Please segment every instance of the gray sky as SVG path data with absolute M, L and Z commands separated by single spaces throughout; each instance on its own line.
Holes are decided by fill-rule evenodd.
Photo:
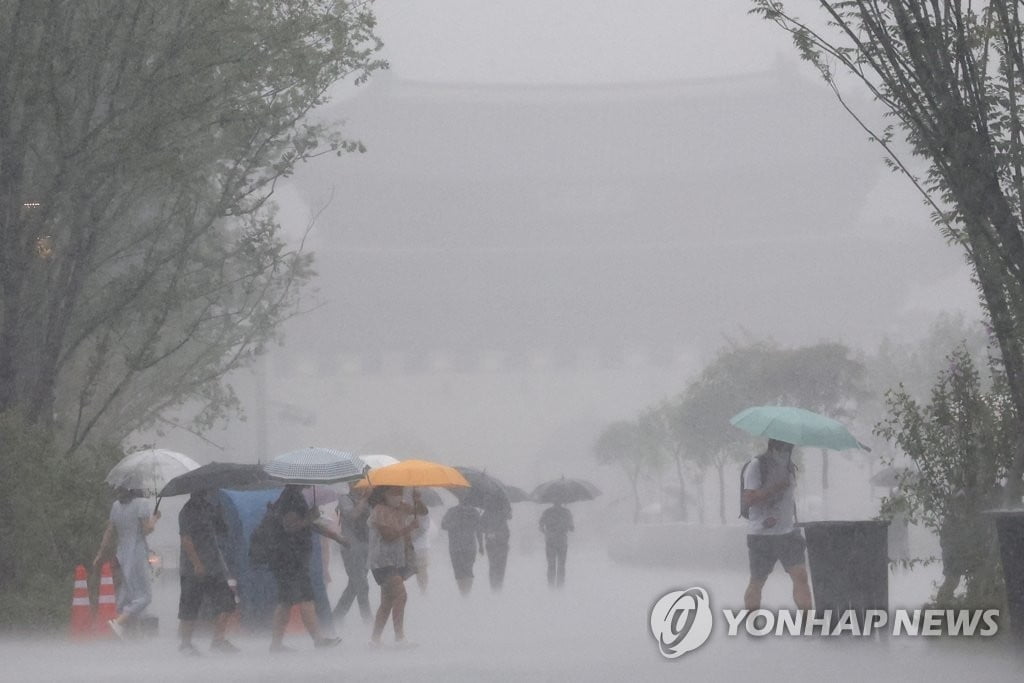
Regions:
M 758 70 L 777 53 L 790 53 L 788 40 L 764 21 L 746 14 L 751 5 L 747 0 L 636 0 L 578 0 L 571 2 L 523 0 L 514 3 L 473 0 L 385 0 L 375 5 L 388 56 L 396 72 L 413 79 L 462 82 L 531 82 L 568 83 L 624 82 L 719 76 Z

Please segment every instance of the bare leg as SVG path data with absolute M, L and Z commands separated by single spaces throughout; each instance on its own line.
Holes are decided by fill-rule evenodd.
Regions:
M 404 611 L 407 600 L 407 594 L 402 577 L 401 576 L 392 576 L 388 581 L 390 585 L 390 591 L 393 597 L 392 618 L 396 641 L 401 641 L 405 639 L 404 628 Z
M 291 606 L 286 604 L 278 604 L 273 615 L 271 648 L 273 649 L 281 647 L 285 630 L 290 616 Z
M 224 640 L 226 637 L 226 632 L 232 612 L 224 612 L 217 615 L 215 619 L 214 626 L 213 641 L 215 642 Z
M 179 624 L 179 632 L 181 647 L 185 648 L 191 645 L 192 637 L 195 625 L 195 620 L 181 620 Z
M 379 643 L 385 626 L 393 606 L 393 597 L 390 586 L 390 580 L 384 583 L 381 587 L 381 601 L 376 616 L 373 630 L 371 638 L 372 642 Z
M 812 609 L 813 603 L 806 566 L 801 564 L 793 566 L 786 570 L 792 579 L 793 583 L 793 595 L 794 601 L 797 607 L 802 610 L 808 610 Z
M 315 609 L 315 604 L 311 601 L 305 601 L 298 604 L 301 619 L 307 631 L 315 642 L 320 640 L 321 636 L 319 622 Z
M 744 607 L 751 611 L 759 609 L 761 604 L 762 590 L 767 578 L 756 579 L 752 577 L 746 589 L 744 596 Z

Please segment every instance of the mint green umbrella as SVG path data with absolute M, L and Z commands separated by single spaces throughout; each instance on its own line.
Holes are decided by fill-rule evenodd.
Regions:
M 751 434 L 790 443 L 799 446 L 807 446 L 837 450 L 844 450 L 857 448 L 870 451 L 868 447 L 862 444 L 839 422 L 830 418 L 801 408 L 781 406 L 756 406 L 744 410 L 729 420 L 731 424 Z

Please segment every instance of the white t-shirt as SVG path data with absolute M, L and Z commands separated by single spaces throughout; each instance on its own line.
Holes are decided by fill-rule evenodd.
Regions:
M 794 497 L 796 481 L 795 474 L 790 467 L 791 457 L 772 452 L 758 457 L 768 459 L 762 465 L 757 458 L 752 459 L 744 474 L 743 490 L 756 490 L 788 479 L 790 483 L 789 487 L 775 499 L 766 503 L 750 505 L 747 533 L 753 535 L 779 535 L 789 533 L 795 529 L 795 508 Z M 774 517 L 777 522 L 767 529 L 763 523 L 770 517 Z M 761 480 L 762 466 L 766 470 L 768 481 L 763 484 Z

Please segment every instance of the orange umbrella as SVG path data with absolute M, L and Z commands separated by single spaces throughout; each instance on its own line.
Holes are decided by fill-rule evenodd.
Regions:
M 449 487 L 469 487 L 470 485 L 466 478 L 454 468 L 437 463 L 420 460 L 407 460 L 395 464 L 373 469 L 366 473 L 366 478 L 354 485 L 355 489 L 367 486 L 426 486 Z

